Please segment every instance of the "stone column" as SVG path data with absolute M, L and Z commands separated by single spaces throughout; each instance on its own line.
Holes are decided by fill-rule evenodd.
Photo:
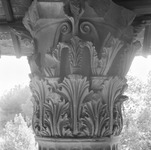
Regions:
M 32 123 L 36 138 L 39 144 L 39 150 L 117 150 L 118 146 L 119 136 L 122 130 L 123 122 L 121 108 L 122 103 L 128 98 L 123 94 L 127 86 L 125 76 L 128 71 L 136 51 L 140 47 L 140 43 L 133 38 L 133 28 L 131 24 L 135 16 L 131 11 L 117 5 L 109 0 L 67 0 L 62 2 L 58 1 L 54 2 L 39 2 L 35 0 L 32 4 L 25 16 L 23 22 L 25 26 L 32 36 L 34 43 L 35 50 L 32 56 L 29 57 L 29 62 L 31 69 L 31 88 L 33 95 L 34 110 Z

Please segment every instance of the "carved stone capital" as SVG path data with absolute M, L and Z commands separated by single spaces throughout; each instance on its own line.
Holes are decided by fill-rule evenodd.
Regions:
M 140 42 L 133 40 L 133 28 L 131 25 L 135 15 L 130 11 L 122 7 L 118 6 L 109 0 L 92 0 L 88 1 L 74 0 L 68 0 L 63 2 L 40 2 L 34 1 L 26 15 L 23 22 L 25 26 L 31 34 L 35 45 L 35 53 L 29 57 L 29 62 L 31 69 L 31 89 L 33 93 L 34 110 L 33 119 L 33 128 L 40 146 L 39 148 L 44 150 L 49 149 L 76 149 L 80 150 L 91 149 L 117 150 L 117 140 L 115 143 L 114 138 L 118 137 L 122 131 L 123 123 L 121 108 L 122 103 L 128 98 L 122 94 L 127 86 L 125 77 L 137 50 L 140 46 Z
M 124 77 L 128 70 L 132 60 L 137 50 L 140 46 L 139 41 L 133 41 L 133 27 L 130 25 L 135 15 L 130 11 L 122 7 L 118 6 L 112 2 L 108 1 L 107 2 L 101 1 L 97 4 L 101 7 L 100 8 L 94 3 L 85 1 L 83 2 L 79 1 L 75 2 L 69 1 L 65 2 L 65 4 L 62 2 L 48 2 L 42 3 L 34 1 L 26 15 L 23 22 L 25 26 L 29 31 L 33 37 L 36 53 L 36 55 L 39 55 L 39 65 L 41 66 L 41 70 L 42 74 L 45 74 L 45 67 L 52 71 L 52 69 L 56 68 L 57 72 L 53 70 L 53 76 L 59 76 L 59 69 L 61 72 L 61 66 L 62 62 L 65 68 L 67 65 L 71 69 L 71 65 L 65 64 L 64 63 L 69 63 L 63 59 L 70 59 L 70 64 L 75 62 L 76 60 L 75 56 L 78 60 L 90 59 L 90 62 L 77 62 L 77 63 L 84 63 L 85 67 L 91 64 L 91 71 L 93 76 L 105 76 L 107 75 L 112 76 L 116 76 L 116 75 Z M 72 72 L 70 69 L 69 73 L 79 72 L 79 66 L 74 66 L 74 69 L 72 64 Z M 77 57 L 72 53 L 79 53 Z M 67 57 L 72 55 L 74 58 L 69 58 Z M 75 67 L 78 67 L 76 72 Z M 86 72 L 88 77 L 89 72 Z M 78 65 L 80 64 L 73 64 Z

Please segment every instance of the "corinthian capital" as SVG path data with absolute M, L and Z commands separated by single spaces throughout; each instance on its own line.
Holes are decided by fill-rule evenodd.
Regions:
M 34 106 L 33 124 L 33 128 L 40 145 L 40 149 L 76 149 L 80 150 L 89 149 L 96 149 L 113 150 L 117 149 L 117 138 L 120 134 L 123 126 L 123 122 L 121 108 L 122 103 L 128 98 L 123 94 L 127 86 L 125 77 L 137 50 L 140 46 L 140 42 L 134 40 L 133 28 L 131 24 L 135 16 L 133 12 L 115 4 L 109 0 L 63 0 L 65 1 L 53 2 L 49 1 L 45 2 L 34 1 L 26 15 L 23 21 L 24 25 L 30 32 L 34 41 L 35 53 L 29 59 L 29 63 L 32 71 L 31 78 L 31 89 L 33 93 Z M 70 145 L 63 145 L 69 141 Z M 56 141 L 61 142 L 56 146 Z M 82 142 L 77 144 L 81 140 Z

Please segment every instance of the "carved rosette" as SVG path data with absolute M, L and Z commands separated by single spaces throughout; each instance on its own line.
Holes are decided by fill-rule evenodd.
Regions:
M 23 22 L 25 26 L 31 33 L 35 46 L 35 53 L 29 57 L 29 62 L 31 69 L 31 88 L 33 95 L 34 108 L 33 121 L 33 128 L 36 135 L 40 150 L 52 149 L 57 150 L 61 149 L 78 150 L 91 149 L 95 150 L 99 149 L 104 150 L 117 150 L 118 138 L 122 130 L 123 124 L 121 105 L 128 98 L 123 94 L 127 86 L 125 76 L 129 68 L 135 54 L 140 45 L 139 41 L 133 41 L 133 29 L 130 25 L 134 17 L 133 13 L 117 5 L 110 1 L 79 1 L 71 0 L 62 2 L 47 2 L 43 3 L 34 1 L 26 15 Z

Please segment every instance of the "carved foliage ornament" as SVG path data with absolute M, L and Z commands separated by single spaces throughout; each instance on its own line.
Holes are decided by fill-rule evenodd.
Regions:
M 49 80 L 41 80 L 34 78 L 31 83 L 31 88 L 33 92 L 33 96 L 35 104 L 33 120 L 33 127 L 35 132 L 37 136 L 52 137 L 100 137 L 109 137 L 112 135 L 119 135 L 122 129 L 123 122 L 122 118 L 121 109 L 121 105 L 123 101 L 127 99 L 127 97 L 122 95 L 126 87 L 126 81 L 117 77 L 113 78 L 112 77 L 105 81 L 104 82 L 101 90 L 96 91 L 90 90 L 89 83 L 86 78 L 78 75 L 70 75 L 69 77 L 64 79 L 62 83 L 47 81 Z
M 117 6 L 117 5 L 110 1 L 102 1 L 104 0 L 94 2 L 90 0 L 91 1 L 75 0 L 64 0 L 63 3 L 58 1 L 56 6 L 55 2 L 49 2 L 49 9 L 44 9 L 46 7 L 41 3 L 40 3 L 35 0 L 29 9 L 23 21 L 25 26 L 31 34 L 34 40 L 35 48 L 37 53 L 40 53 L 40 65 L 43 66 L 45 62 L 45 56 L 48 52 L 52 53 L 57 46 L 59 42 L 62 43 L 66 43 L 69 47 L 69 40 L 77 36 L 84 41 L 89 41 L 93 43 L 93 46 L 90 47 L 90 43 L 86 46 L 95 49 L 92 47 L 94 46 L 98 56 L 96 56 L 95 60 L 91 60 L 94 66 L 93 61 L 98 65 L 99 65 L 101 69 L 93 70 L 93 74 L 98 75 L 106 75 L 113 61 L 118 53 L 125 44 L 130 44 L 129 40 L 132 38 L 132 27 L 128 25 L 132 22 L 135 15 L 130 11 L 122 7 Z M 119 40 L 122 36 L 126 38 L 126 41 Z M 54 12 L 50 14 L 48 10 L 52 10 Z M 120 20 L 119 22 L 115 22 L 114 20 Z M 101 67 L 100 64 L 105 64 Z M 99 59 L 102 57 L 102 60 Z
M 52 51 L 48 51 L 43 57 L 43 61 L 37 56 L 31 57 L 30 61 L 29 62 L 32 70 L 32 74 L 39 76 L 39 74 L 44 77 L 59 77 L 63 75 L 61 74 L 65 75 L 63 77 L 70 74 L 80 74 L 84 76 L 98 77 L 113 76 L 119 76 L 124 77 L 127 73 L 137 50 L 140 46 L 140 42 L 135 42 L 131 44 L 124 44 L 124 42 L 108 34 L 102 47 L 99 51 L 99 52 L 96 51 L 95 46 L 93 46 L 92 42 L 85 42 L 76 36 L 72 38 L 69 42 L 63 42 L 58 44 L 56 48 Z M 115 74 L 112 74 L 112 68 L 116 68 L 116 70 Z M 40 62 L 36 64 L 36 59 L 38 59 L 38 61 L 42 61 L 43 63 Z M 119 60 L 117 64 L 116 62 L 114 66 L 114 60 Z M 69 67 L 62 68 L 61 63 L 63 66 L 67 66 Z M 98 57 L 101 56 L 100 58 Z M 41 66 L 40 68 L 38 67 Z
M 50 9 L 42 9 L 42 3 L 34 1 L 25 18 L 24 19 L 24 24 L 33 37 L 36 51 L 29 59 L 29 63 L 31 67 L 32 73 L 31 89 L 33 93 L 34 108 L 33 123 L 33 129 L 38 137 L 81 138 L 99 138 L 115 136 L 119 135 L 122 129 L 123 123 L 121 109 L 121 104 L 128 98 L 122 94 L 127 86 L 125 77 L 136 51 L 139 46 L 139 42 L 132 42 L 132 28 L 129 26 L 134 16 L 131 12 L 120 7 L 109 1 L 99 1 L 98 6 L 94 5 L 92 1 L 68 0 L 63 3 L 58 2 L 56 6 L 54 2 L 50 2 L 49 4 Z M 53 13 L 49 13 L 49 10 L 54 10 Z M 123 18 L 123 14 L 127 14 L 127 16 Z M 41 9 L 41 13 L 39 13 L 39 9 Z
M 101 50 L 99 54 L 96 52 L 95 48 L 91 42 L 85 42 L 76 36 L 72 38 L 69 42 L 59 43 L 55 50 L 46 54 L 43 65 L 44 75 L 42 79 L 40 79 L 37 77 L 41 71 L 36 63 L 33 65 L 35 69 L 32 73 L 36 72 L 32 79 L 31 88 L 33 92 L 34 104 L 35 108 L 33 118 L 33 127 L 35 132 L 37 136 L 44 137 L 73 137 L 71 138 L 81 137 L 98 138 L 114 136 L 118 136 L 122 130 L 123 124 L 121 109 L 122 102 L 128 98 L 122 95 L 126 87 L 126 80 L 120 77 L 112 77 L 108 76 L 108 73 L 112 67 L 113 62 L 118 52 L 122 50 L 124 47 L 122 42 L 108 34 Z M 85 70 L 87 73 L 86 75 L 81 71 L 90 63 L 90 69 L 88 73 L 86 69 Z M 123 66 L 123 67 L 128 68 L 130 62 L 128 62 L 126 58 Z M 129 59 L 130 52 L 125 51 L 125 57 Z M 63 80 L 60 80 L 62 74 L 62 70 L 66 72 L 63 77 Z M 61 64 L 64 66 L 70 66 L 64 69 L 63 70 Z M 99 60 L 99 55 L 102 57 Z M 64 62 L 61 60 L 65 58 Z M 91 77 L 88 80 L 87 77 Z M 116 73 L 119 75 L 119 72 Z

